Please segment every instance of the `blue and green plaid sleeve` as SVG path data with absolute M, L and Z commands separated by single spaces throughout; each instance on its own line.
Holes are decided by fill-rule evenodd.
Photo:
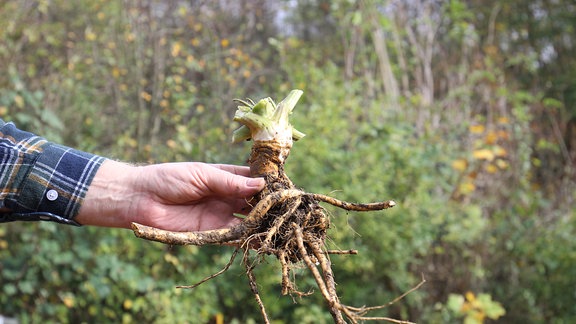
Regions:
M 0 222 L 19 220 L 49 220 L 63 223 L 76 224 L 73 220 L 78 213 L 89 186 L 96 172 L 104 160 L 104 158 L 50 142 L 43 138 L 30 133 L 17 129 L 13 123 L 6 123 L 0 119 L 0 207 L 10 212 L 0 213 Z

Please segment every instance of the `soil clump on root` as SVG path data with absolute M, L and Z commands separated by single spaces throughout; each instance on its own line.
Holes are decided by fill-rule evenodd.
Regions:
M 231 228 L 197 232 L 170 232 L 134 223 L 132 227 L 136 236 L 145 239 L 176 245 L 229 245 L 237 247 L 228 264 L 220 271 L 191 286 L 180 286 L 180 288 L 194 288 L 226 271 L 233 262 L 238 253 L 242 251 L 243 261 L 250 286 L 266 323 L 270 322 L 263 302 L 258 291 L 257 284 L 253 269 L 258 264 L 257 260 L 265 255 L 275 255 L 281 265 L 282 295 L 305 296 L 311 293 L 299 291 L 291 277 L 292 269 L 304 263 L 314 278 L 333 318 L 335 323 L 346 323 L 345 319 L 353 323 L 369 320 L 379 320 L 397 323 L 410 323 L 385 317 L 372 317 L 366 316 L 370 311 L 387 307 L 423 284 L 424 280 L 418 285 L 403 295 L 386 305 L 371 307 L 353 307 L 342 304 L 337 293 L 335 280 L 331 265 L 330 254 L 357 254 L 356 250 L 328 250 L 325 245 L 330 222 L 329 216 L 320 203 L 327 203 L 349 211 L 377 211 L 395 206 L 395 202 L 391 201 L 363 204 L 345 202 L 326 195 L 305 192 L 296 188 L 284 171 L 284 164 L 291 148 L 294 133 L 302 134 L 292 128 L 287 121 L 287 117 L 295 104 L 294 98 L 289 97 L 294 94 L 297 101 L 301 93 L 296 90 L 277 106 L 269 98 L 258 103 L 239 101 L 245 106 L 240 106 L 235 118 L 250 128 L 250 133 L 240 139 L 254 139 L 249 161 L 252 177 L 265 177 L 267 186 L 252 199 L 253 208 L 241 223 Z M 254 125 L 241 119 L 253 113 L 267 117 L 285 114 L 286 123 L 281 125 L 282 130 L 290 130 L 289 138 L 274 137 L 262 139 L 261 135 L 255 134 Z M 250 258 L 250 250 L 255 250 L 257 256 L 253 259 Z M 268 133 L 279 135 L 278 129 L 274 129 Z M 278 113 L 282 108 L 288 110 Z

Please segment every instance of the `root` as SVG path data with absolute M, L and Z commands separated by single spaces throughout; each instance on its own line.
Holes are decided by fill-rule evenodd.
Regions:
M 136 223 L 132 223 L 131 226 L 133 231 L 137 237 L 148 240 L 155 241 L 171 245 L 195 245 L 199 246 L 206 245 L 227 245 L 231 242 L 240 238 L 240 233 L 235 233 L 230 229 L 221 229 L 197 232 L 172 232 Z
M 244 255 L 243 262 L 246 268 L 246 273 L 248 277 L 251 290 L 258 304 L 265 323 L 268 324 L 270 323 L 266 310 L 259 293 L 256 280 L 254 275 L 253 270 L 255 266 L 250 264 L 248 257 L 249 255 L 248 249 Z
M 324 277 L 322 276 L 315 263 L 311 259 L 307 251 L 304 241 L 302 230 L 297 224 L 293 223 L 292 225 L 294 229 L 295 236 L 298 246 L 300 252 L 304 261 L 311 272 L 325 300 L 328 304 L 330 312 L 336 324 L 345 323 L 340 310 L 341 305 L 335 292 L 335 286 L 333 276 L 326 273 L 324 267 L 323 262 L 320 263 L 324 272 Z M 316 247 L 312 246 L 313 251 Z M 322 255 L 325 260 L 325 256 L 322 253 Z
M 261 311 L 265 324 L 270 322 L 263 302 L 259 293 L 256 279 L 253 270 L 257 264 L 249 258 L 250 249 L 256 250 L 257 258 L 263 255 L 275 255 L 281 264 L 281 276 L 282 294 L 300 297 L 311 295 L 313 291 L 303 292 L 297 289 L 294 279 L 290 277 L 293 267 L 303 263 L 312 275 L 326 303 L 335 323 L 340 323 L 378 320 L 396 323 L 410 323 L 383 317 L 370 317 L 365 315 L 369 312 L 387 307 L 401 299 L 407 294 L 417 289 L 423 284 L 424 280 L 417 286 L 386 305 L 370 307 L 353 307 L 342 304 L 336 290 L 336 283 L 329 255 L 348 255 L 357 254 L 358 250 L 325 250 L 326 235 L 330 222 L 325 210 L 317 203 L 324 202 L 349 211 L 375 211 L 390 208 L 396 205 L 394 201 L 388 201 L 366 204 L 345 202 L 329 196 L 306 192 L 292 188 L 292 182 L 287 183 L 288 189 L 278 189 L 285 186 L 272 182 L 252 210 L 241 223 L 231 228 L 197 232 L 173 232 L 133 223 L 132 227 L 137 237 L 173 245 L 228 245 L 237 247 L 229 261 L 223 269 L 191 286 L 178 286 L 178 288 L 193 288 L 218 276 L 228 270 L 240 250 L 244 250 L 243 261 L 251 290 Z
M 350 255 L 354 255 L 358 254 L 358 251 L 356 250 L 328 250 L 323 253 L 330 254 L 337 254 L 342 255 L 346 254 Z
M 325 202 L 340 208 L 350 211 L 374 211 L 386 209 L 393 207 L 397 204 L 393 200 L 383 202 L 371 203 L 351 203 L 339 200 L 335 198 L 328 196 L 320 194 L 307 194 L 314 199 Z
M 249 229 L 257 226 L 258 222 L 274 205 L 282 202 L 290 198 L 302 196 L 304 192 L 297 190 L 283 190 L 271 194 L 267 196 L 258 203 L 247 216 L 243 222 L 231 228 L 194 232 L 178 232 L 168 231 L 136 223 L 131 224 L 132 229 L 136 236 L 148 240 L 155 241 L 171 245 L 194 245 L 198 246 L 207 245 L 228 245 L 244 236 Z
M 233 253 L 230 259 L 224 268 L 217 272 L 205 278 L 193 285 L 185 286 L 176 286 L 176 288 L 191 289 L 192 289 L 222 274 L 228 270 L 233 263 L 234 260 L 239 251 L 238 247 Z

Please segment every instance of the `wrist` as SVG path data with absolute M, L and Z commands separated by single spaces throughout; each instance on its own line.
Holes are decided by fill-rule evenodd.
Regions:
M 83 225 L 91 225 L 107 227 L 130 228 L 131 219 L 129 210 L 132 199 L 135 194 L 134 186 L 133 182 L 137 176 L 138 167 L 132 166 L 128 164 L 110 160 L 106 160 L 100 167 L 91 183 L 78 214 L 75 219 L 79 223 Z

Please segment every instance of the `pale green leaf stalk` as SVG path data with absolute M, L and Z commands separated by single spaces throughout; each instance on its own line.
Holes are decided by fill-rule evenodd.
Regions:
M 235 114 L 234 120 L 243 125 L 233 133 L 233 142 L 240 142 L 245 140 L 262 141 L 277 141 L 280 145 L 291 147 L 293 140 L 298 140 L 306 135 L 296 129 L 289 123 L 289 116 L 303 93 L 301 90 L 292 90 L 286 98 L 276 105 L 271 98 L 262 99 L 255 104 L 251 101 L 237 100 L 241 104 Z

